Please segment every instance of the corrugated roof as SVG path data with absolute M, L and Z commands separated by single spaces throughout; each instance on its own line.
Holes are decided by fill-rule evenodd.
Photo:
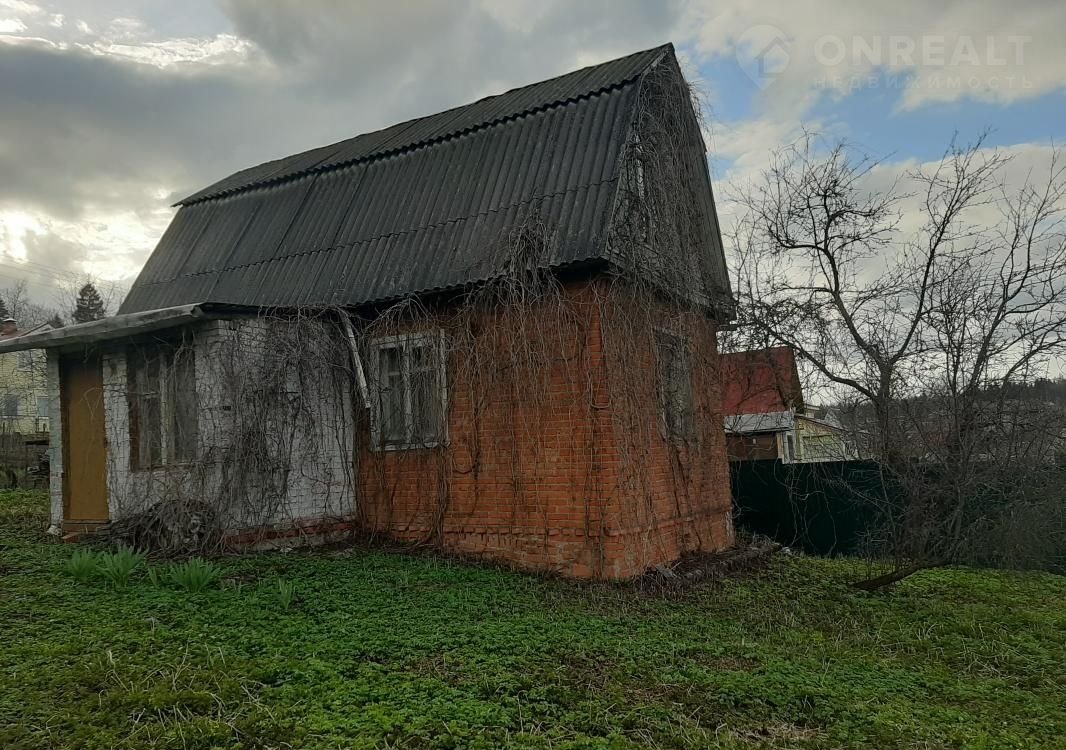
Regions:
M 727 432 L 738 434 L 743 434 L 784 431 L 792 429 L 794 422 L 794 412 L 787 410 L 784 411 L 731 415 L 724 416 L 724 421 Z
M 114 339 L 175 327 L 198 320 L 244 317 L 255 313 L 255 309 L 228 306 L 194 304 L 107 317 L 98 320 L 56 328 L 46 324 L 37 327 L 22 335 L 0 341 L 0 354 L 35 349 L 58 348 L 98 343 Z
M 632 81 L 664 55 L 672 52 L 672 45 L 664 45 L 618 59 L 485 98 L 464 106 L 397 124 L 387 128 L 262 164 L 236 173 L 180 201 L 181 206 L 217 196 L 315 171 L 323 171 L 366 159 L 412 148 L 531 113 L 541 109 L 600 93 Z
M 359 305 L 464 285 L 496 275 L 499 256 L 516 229 L 537 220 L 552 230 L 551 256 L 542 261 L 551 268 L 604 257 L 604 243 L 617 185 L 620 163 L 637 103 L 641 75 L 674 51 L 666 45 L 449 110 L 239 172 L 182 201 L 178 212 L 119 310 L 123 313 L 201 302 L 268 306 L 324 304 Z

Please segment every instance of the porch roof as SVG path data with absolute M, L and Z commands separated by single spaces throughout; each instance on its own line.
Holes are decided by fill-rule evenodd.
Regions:
M 44 349 L 86 345 L 178 326 L 195 321 L 239 317 L 256 313 L 256 308 L 242 306 L 202 303 L 196 303 L 146 311 L 123 314 L 85 323 L 69 325 L 61 328 L 29 333 L 0 342 L 0 353 L 14 352 L 35 349 Z

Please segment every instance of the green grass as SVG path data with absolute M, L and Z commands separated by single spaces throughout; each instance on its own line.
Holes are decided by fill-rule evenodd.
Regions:
M 276 554 L 224 559 L 224 584 L 196 594 L 150 583 L 146 565 L 133 572 L 127 588 L 75 581 L 64 569 L 73 549 L 43 537 L 44 499 L 39 493 L 0 494 L 0 748 L 709 748 L 933 748 L 1066 747 L 1066 580 L 1051 575 L 942 570 L 918 575 L 885 594 L 860 594 L 844 584 L 864 571 L 859 562 L 781 557 L 759 575 L 695 589 L 679 599 L 655 598 L 624 587 L 580 585 L 427 558 L 360 550 L 346 554 Z M 299 595 L 289 608 L 279 606 L 278 579 L 290 582 Z

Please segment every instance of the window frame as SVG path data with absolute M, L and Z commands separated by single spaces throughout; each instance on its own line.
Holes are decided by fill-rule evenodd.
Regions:
M 127 348 L 126 353 L 129 454 L 130 471 L 143 472 L 194 464 L 200 458 L 199 402 L 196 384 L 196 354 L 190 343 L 153 342 L 134 345 Z M 187 366 L 190 380 L 185 389 L 193 395 L 193 429 L 179 456 L 178 440 L 172 438 L 172 428 L 174 424 L 179 391 L 174 386 L 174 374 L 180 366 Z M 158 461 L 144 458 L 145 424 L 143 408 L 149 397 L 148 392 L 142 392 L 141 383 L 148 377 L 149 363 L 154 359 L 157 364 L 156 388 L 149 396 L 158 403 L 157 411 L 159 447 Z
M 788 430 L 783 433 L 782 441 L 783 459 L 783 463 L 795 463 L 799 461 L 798 450 L 798 445 L 797 434 L 795 430 Z
M 429 449 L 447 445 L 449 441 L 448 418 L 448 394 L 445 340 L 443 329 L 382 336 L 372 339 L 369 344 L 369 361 L 373 375 L 371 402 L 371 448 L 375 451 L 391 451 Z M 430 348 L 435 365 L 440 408 L 438 438 L 434 440 L 414 440 L 413 390 L 410 367 L 410 348 Z M 383 381 L 380 352 L 389 349 L 399 349 L 403 352 L 400 358 L 403 391 L 405 440 L 392 442 L 385 439 L 383 433 L 382 385 Z
M 16 367 L 19 372 L 32 372 L 35 368 L 36 362 L 36 358 L 34 350 L 24 350 L 17 353 L 17 362 Z
M 688 338 L 681 332 L 658 327 L 653 330 L 656 379 L 660 424 L 664 438 L 677 442 L 684 442 L 695 435 L 696 392 L 693 381 L 692 353 Z M 683 405 L 676 399 L 668 400 L 665 366 L 662 355 L 664 346 L 668 346 L 682 358 L 683 368 L 686 375 L 687 393 Z M 668 411 L 668 406 L 677 407 L 681 406 L 677 414 L 680 424 L 679 428 L 672 420 Z

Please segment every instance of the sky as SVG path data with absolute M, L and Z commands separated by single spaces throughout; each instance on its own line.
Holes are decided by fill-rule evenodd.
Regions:
M 808 132 L 844 139 L 883 159 L 882 172 L 888 177 L 937 158 L 954 136 L 968 142 L 987 129 L 987 144 L 1015 157 L 1014 174 L 1040 169 L 1056 144 L 1066 142 L 1066 2 L 805 2 L 778 0 L 390 0 L 384 3 L 331 0 L 185 0 L 181 3 L 128 0 L 0 0 L 0 290 L 23 278 L 39 304 L 64 299 L 71 283 L 92 275 L 116 305 L 173 217 L 172 202 L 239 169 L 671 41 L 675 44 L 687 75 L 700 92 L 712 175 L 727 231 L 731 209 L 726 196 L 764 169 L 771 152 Z

